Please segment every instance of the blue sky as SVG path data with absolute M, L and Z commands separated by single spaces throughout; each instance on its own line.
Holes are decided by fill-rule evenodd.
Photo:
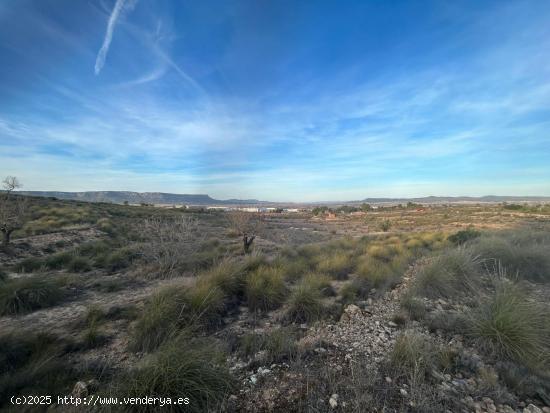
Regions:
M 436 1 L 339 1 L 33 0 L 5 0 L 0 3 L 0 174 L 18 176 L 27 190 L 122 190 L 205 193 L 218 198 L 249 198 L 298 201 L 359 199 L 374 196 L 480 195 L 550 195 L 550 2 L 545 0 L 519 1 L 440 0 Z

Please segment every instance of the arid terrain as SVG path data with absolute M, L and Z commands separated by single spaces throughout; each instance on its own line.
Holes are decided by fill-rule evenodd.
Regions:
M 32 197 L 27 200 L 28 217 L 0 252 L 0 408 L 4 411 L 104 411 L 349 412 L 550 412 L 550 206 L 497 204 L 431 206 L 415 204 L 389 207 L 328 210 L 324 208 L 292 213 L 259 213 L 92 203 Z M 76 397 L 189 397 L 190 405 L 161 407 L 148 405 L 120 406 L 17 406 L 10 403 L 11 395 L 72 395 Z

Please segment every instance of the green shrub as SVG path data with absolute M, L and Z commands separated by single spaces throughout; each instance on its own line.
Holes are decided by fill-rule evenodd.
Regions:
M 530 300 L 518 285 L 504 281 L 500 281 L 493 295 L 488 298 L 482 297 L 478 307 L 472 309 L 467 318 L 469 332 L 479 343 L 481 347 L 503 359 L 513 360 L 534 368 L 545 369 L 550 361 L 550 317 L 545 306 Z
M 11 315 L 24 313 L 55 305 L 61 301 L 65 296 L 65 292 L 62 280 L 55 278 L 39 275 L 41 276 L 30 276 L 11 279 L 0 284 L 0 315 Z
M 467 228 L 469 229 L 459 231 L 456 233 L 448 237 L 449 241 L 456 245 L 462 245 L 469 241 L 470 241 L 481 236 L 481 232 L 478 231 L 471 228 Z
M 279 306 L 283 301 L 287 290 L 284 281 L 283 273 L 280 268 L 273 267 L 261 266 L 255 271 L 248 274 L 246 278 L 245 293 L 249 308 L 254 311 L 258 310 L 265 311 L 273 309 Z
M 232 378 L 224 364 L 225 360 L 224 354 L 220 352 L 211 343 L 204 340 L 193 340 L 186 336 L 180 336 L 165 343 L 156 353 L 150 355 L 142 361 L 138 367 L 132 370 L 114 385 L 114 393 L 120 397 L 141 397 L 145 395 L 153 397 L 170 397 L 174 400 L 181 397 L 189 397 L 190 404 L 183 406 L 183 410 L 190 412 L 218 411 L 220 403 L 226 398 L 233 386 Z M 141 412 L 158 411 L 158 406 L 150 405 L 133 405 L 127 410 Z M 170 406 L 169 411 L 175 411 L 180 409 Z

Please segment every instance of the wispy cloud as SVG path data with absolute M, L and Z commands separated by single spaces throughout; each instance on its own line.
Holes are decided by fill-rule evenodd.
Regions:
M 123 10 L 127 0 L 117 0 L 109 18 L 107 27 L 104 39 L 101 47 L 97 55 L 94 71 L 97 76 L 102 69 L 105 63 L 106 58 L 109 50 L 113 35 L 114 30 L 118 20 Z M 128 3 L 132 6 L 136 3 L 133 2 Z

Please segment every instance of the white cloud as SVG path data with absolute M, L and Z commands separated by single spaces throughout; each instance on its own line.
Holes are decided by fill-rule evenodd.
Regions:
M 101 47 L 97 55 L 94 71 L 97 76 L 102 69 L 105 63 L 106 58 L 109 50 L 113 35 L 114 30 L 118 20 L 123 10 L 127 0 L 116 0 L 116 2 L 109 18 L 107 27 L 104 39 Z M 129 2 L 128 4 L 129 8 L 133 8 L 136 2 Z

